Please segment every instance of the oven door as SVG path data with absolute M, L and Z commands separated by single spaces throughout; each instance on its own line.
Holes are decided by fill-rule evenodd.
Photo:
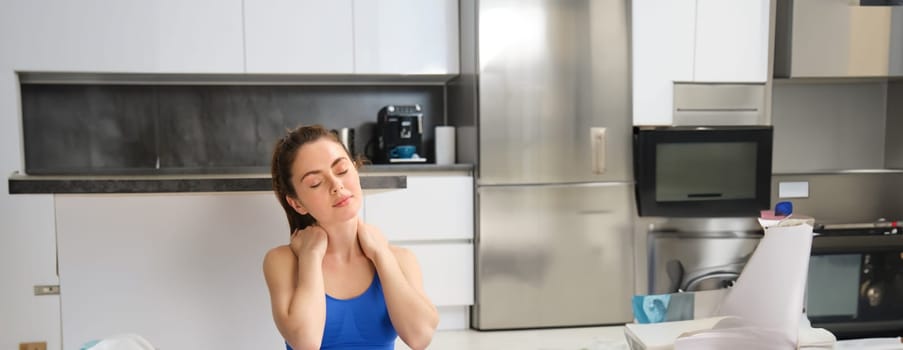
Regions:
M 808 278 L 806 306 L 808 316 L 814 327 L 826 328 L 840 338 L 883 336 L 898 336 L 903 334 L 903 235 L 857 235 L 853 236 L 814 236 Z

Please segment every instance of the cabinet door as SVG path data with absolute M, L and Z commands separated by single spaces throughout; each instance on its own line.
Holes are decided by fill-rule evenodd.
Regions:
M 410 249 L 417 257 L 423 277 L 423 284 L 427 295 L 435 306 L 473 305 L 474 295 L 473 262 L 473 245 L 469 243 L 462 243 L 446 244 L 440 243 L 438 244 L 404 244 L 400 246 Z
M 736 0 L 732 1 L 716 0 L 697 0 L 696 33 L 694 81 L 705 82 L 765 82 L 767 78 L 770 4 L 769 0 Z
M 471 176 L 407 176 L 407 189 L 369 192 L 365 195 L 365 220 L 370 224 L 378 226 L 389 241 L 414 241 L 460 239 L 473 239 L 473 181 Z
M 245 8 L 245 31 L 247 66 L 247 73 L 352 73 L 353 67 L 352 40 L 352 9 L 351 0 L 320 1 L 316 0 L 246 0 L 244 4 Z
M 179 73 L 243 73 L 242 22 L 242 0 L 206 0 L 184 1 L 176 0 L 142 1 L 135 0 L 107 1 L 92 0 L 80 1 L 48 1 L 17 1 L 5 3 L 4 10 L 16 13 L 8 24 L 17 34 L 10 36 L 13 41 L 10 54 L 13 58 L 15 69 L 24 70 L 59 71 Z
M 636 0 L 632 4 L 633 86 L 633 125 L 670 125 L 672 121 L 673 81 L 693 81 L 693 57 L 694 53 L 696 0 Z
M 270 248 L 288 243 L 289 230 L 281 209 L 270 192 L 247 193 L 115 195 L 55 195 L 55 206 L 60 278 L 63 349 L 77 349 L 90 340 L 125 333 L 139 333 L 161 349 L 283 349 L 284 343 L 273 325 L 269 296 L 261 268 L 264 255 Z
M 355 73 L 364 74 L 457 74 L 459 70 L 458 55 L 458 2 L 454 0 L 379 0 L 354 0 L 354 57 Z

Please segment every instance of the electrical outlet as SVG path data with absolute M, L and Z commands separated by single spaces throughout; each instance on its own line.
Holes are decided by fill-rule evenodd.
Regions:
M 45 342 L 32 342 L 28 343 L 20 343 L 19 346 L 19 350 L 46 350 L 47 348 L 47 343 Z

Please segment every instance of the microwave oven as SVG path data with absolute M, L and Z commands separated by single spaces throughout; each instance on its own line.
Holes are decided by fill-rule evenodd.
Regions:
M 759 211 L 770 207 L 773 127 L 769 126 L 738 126 L 704 127 L 681 126 L 677 127 L 634 127 L 634 162 L 638 210 L 639 216 L 676 217 L 754 217 L 759 215 Z

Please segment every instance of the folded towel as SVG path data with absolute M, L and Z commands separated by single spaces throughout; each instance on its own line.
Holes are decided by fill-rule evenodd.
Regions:
M 156 350 L 145 338 L 135 334 L 124 334 L 107 338 L 91 341 L 82 346 L 81 350 Z

